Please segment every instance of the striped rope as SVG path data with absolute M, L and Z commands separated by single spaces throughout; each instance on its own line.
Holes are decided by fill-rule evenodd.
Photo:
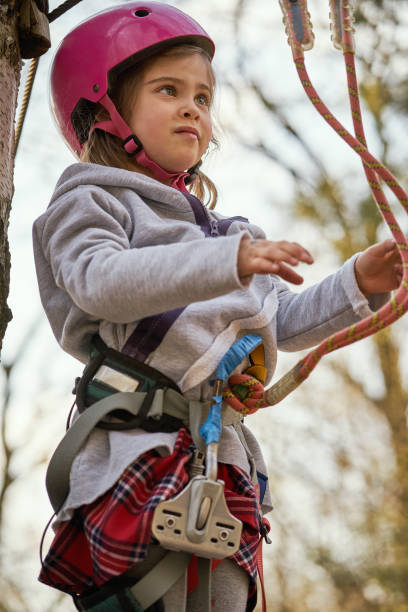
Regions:
M 354 61 L 354 54 L 347 50 L 344 55 L 346 64 L 349 86 L 352 90 L 349 96 L 355 133 L 354 137 L 339 123 L 320 98 L 313 86 L 307 73 L 303 58 L 298 58 L 295 63 L 298 74 L 306 93 L 316 109 L 330 126 L 362 159 L 365 173 L 372 193 L 384 220 L 388 225 L 398 247 L 403 264 L 403 278 L 400 286 L 391 300 L 374 315 L 367 317 L 353 326 L 346 328 L 323 342 L 300 362 L 299 377 L 306 378 L 325 354 L 373 334 L 396 321 L 408 310 L 408 267 L 404 264 L 408 263 L 408 242 L 394 216 L 380 184 L 381 177 L 400 202 L 404 209 L 408 212 L 408 195 L 387 168 L 371 155 L 367 148 L 358 96 L 356 93 L 358 89 Z

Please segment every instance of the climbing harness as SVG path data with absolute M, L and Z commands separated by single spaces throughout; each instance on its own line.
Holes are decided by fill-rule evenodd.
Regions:
M 69 491 L 69 474 L 72 462 L 92 430 L 97 427 L 109 430 L 126 430 L 140 427 L 149 432 L 176 432 L 184 425 L 188 428 L 198 449 L 205 453 L 205 447 L 199 433 L 200 426 L 210 412 L 211 400 L 205 402 L 186 400 L 174 382 L 153 368 L 133 358 L 107 347 L 99 337 L 95 336 L 92 340 L 91 358 L 85 368 L 81 378 L 76 379 L 74 391 L 76 393 L 79 415 L 70 426 L 53 455 L 47 470 L 46 484 L 51 503 L 56 513 L 60 510 Z M 222 419 L 223 425 L 235 425 L 240 423 L 241 417 L 235 410 L 223 410 Z
M 224 497 L 224 482 L 217 479 L 217 459 L 219 439 L 223 425 L 234 425 L 247 452 L 251 467 L 251 480 L 257 484 L 256 468 L 240 429 L 241 415 L 223 405 L 222 389 L 231 372 L 263 341 L 259 335 L 249 335 L 238 340 L 227 352 L 218 367 L 214 383 L 212 400 L 205 402 L 186 400 L 172 381 L 154 369 L 128 356 L 108 348 L 97 335 L 93 340 L 90 360 L 82 376 L 75 384 L 80 414 L 70 427 L 54 453 L 47 469 L 46 486 L 55 514 L 61 509 L 69 491 L 69 478 L 72 462 L 93 429 L 98 426 L 113 430 L 140 427 L 148 431 L 176 431 L 184 425 L 189 429 L 197 448 L 190 470 L 191 478 L 186 488 L 176 497 L 159 503 L 153 513 L 152 534 L 164 549 L 174 551 L 177 555 L 168 553 L 150 572 L 134 585 L 125 588 L 120 585 L 113 593 L 110 586 L 94 595 L 76 598 L 77 609 L 101 612 L 110 604 L 112 610 L 122 610 L 115 602 L 135 602 L 134 610 L 143 610 L 163 595 L 185 570 L 193 554 L 199 558 L 198 566 L 199 586 L 205 610 L 210 611 L 210 597 L 211 561 L 232 556 L 239 549 L 242 523 L 229 512 Z M 268 523 L 261 517 L 261 531 L 257 555 L 257 565 L 262 576 L 261 542 L 264 537 L 267 541 Z M 259 354 L 255 350 L 253 360 L 259 361 Z M 158 585 L 152 594 L 151 581 Z
M 152 402 L 151 395 L 152 390 L 171 388 L 180 393 L 178 386 L 169 378 L 155 369 L 123 353 L 110 348 L 105 344 L 99 336 L 95 335 L 92 340 L 91 346 L 90 359 L 84 370 L 82 377 L 77 379 L 75 383 L 76 404 L 80 413 L 96 402 L 106 398 L 117 392 L 132 392 L 136 391 L 145 392 L 148 399 L 145 403 L 143 410 L 143 417 L 147 414 Z M 134 426 L 139 426 L 132 422 L 126 422 L 126 414 L 117 413 L 117 416 L 125 420 L 124 428 L 128 429 Z M 120 424 L 111 423 L 106 426 L 110 429 L 120 428 Z M 177 427 L 173 431 L 179 428 L 181 424 L 177 422 Z M 164 427 L 164 423 L 159 423 L 160 427 Z M 99 423 L 102 428 L 103 423 Z
M 207 418 L 200 429 L 200 434 L 206 445 L 206 474 L 193 477 L 184 491 L 175 498 L 161 503 L 157 506 L 153 521 L 153 533 L 163 547 L 195 553 L 207 558 L 224 558 L 233 554 L 238 550 L 242 524 L 230 514 L 226 506 L 224 496 L 224 483 L 216 479 L 218 466 L 217 460 L 219 443 L 222 427 L 223 386 L 231 373 L 255 347 L 262 342 L 261 336 L 248 335 L 235 342 L 219 363 L 213 385 L 213 401 Z

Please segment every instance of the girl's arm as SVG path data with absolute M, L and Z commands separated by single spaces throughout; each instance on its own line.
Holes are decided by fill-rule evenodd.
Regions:
M 287 265 L 297 266 L 300 261 L 309 264 L 313 263 L 313 259 L 310 253 L 303 247 L 297 243 L 284 241 L 251 240 L 248 236 L 242 240 L 238 256 L 238 274 L 242 280 L 255 273 L 260 274 L 274 274 L 289 282 L 299 285 L 304 279 Z M 379 293 L 385 293 L 398 288 L 402 278 L 402 261 L 396 244 L 393 240 L 389 239 L 372 246 L 365 250 L 355 261 L 355 273 L 357 282 L 360 289 L 366 296 Z
M 59 197 L 35 223 L 33 237 L 40 292 L 44 300 L 57 300 L 67 308 L 68 296 L 76 306 L 96 319 L 103 319 L 116 323 L 128 323 L 156 314 L 220 296 L 238 289 L 245 289 L 246 285 L 240 281 L 237 271 L 237 256 L 243 232 L 211 240 L 204 237 L 197 227 L 197 239 L 190 239 L 149 246 L 131 247 L 131 237 L 135 229 L 127 209 L 113 196 L 98 188 L 87 188 Z M 146 231 L 142 226 L 136 228 L 142 239 Z M 146 234 L 146 243 L 152 242 L 154 237 Z
M 398 287 L 402 276 L 402 266 L 397 247 L 391 239 L 369 248 L 361 254 L 351 259 L 335 274 L 331 275 L 319 283 L 298 294 L 291 292 L 287 286 L 276 280 L 275 287 L 278 295 L 279 305 L 277 316 L 277 338 L 280 350 L 297 350 L 311 347 L 321 341 L 326 337 L 368 315 L 383 304 L 387 298 L 387 292 Z M 288 266 L 296 266 L 299 262 L 312 263 L 313 259 L 308 251 L 298 244 L 284 241 L 274 242 L 263 240 L 252 240 L 243 238 L 238 257 L 238 269 L 241 279 L 247 278 L 252 274 L 272 274 L 295 284 L 301 284 L 304 279 Z

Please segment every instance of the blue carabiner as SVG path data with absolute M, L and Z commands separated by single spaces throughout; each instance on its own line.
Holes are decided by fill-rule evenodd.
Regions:
M 200 434 L 207 446 L 211 443 L 218 442 L 221 434 L 222 426 L 221 410 L 223 400 L 222 391 L 223 385 L 234 370 L 262 341 L 262 337 L 257 334 L 248 334 L 235 342 L 226 353 L 219 363 L 216 372 L 216 378 L 214 382 L 214 394 L 212 397 L 213 402 L 206 420 L 200 429 Z

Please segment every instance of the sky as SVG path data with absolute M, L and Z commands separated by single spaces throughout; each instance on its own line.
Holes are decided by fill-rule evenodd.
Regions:
M 13 312 L 13 319 L 7 330 L 2 357 L 5 363 L 13 361 L 24 343 L 26 351 L 16 367 L 12 381 L 13 394 L 8 436 L 13 445 L 26 444 L 32 427 L 34 443 L 15 458 L 15 471 L 23 470 L 28 458 L 35 462 L 35 456 L 52 450 L 63 431 L 65 417 L 71 400 L 70 391 L 75 377 L 81 373 L 82 366 L 59 349 L 41 308 L 38 293 L 31 244 L 31 229 L 33 221 L 45 210 L 55 184 L 64 168 L 75 160 L 60 137 L 52 119 L 48 102 L 48 79 L 50 62 L 61 38 L 76 24 L 95 12 L 114 3 L 97 0 L 85 0 L 51 25 L 52 49 L 41 59 L 15 165 L 15 191 L 10 219 L 10 243 L 12 266 L 9 304 Z M 240 146 L 227 130 L 221 131 L 221 149 L 207 162 L 207 170 L 219 188 L 220 198 L 217 210 L 226 215 L 241 215 L 262 226 L 272 239 L 286 238 L 305 242 L 306 247 L 318 249 L 319 235 L 311 226 L 306 232 L 291 218 L 290 207 L 294 187 L 283 170 Z M 256 57 L 242 57 L 242 63 L 250 65 L 255 74 L 273 84 L 283 101 L 286 97 L 294 99 L 295 120 L 299 129 L 314 136 L 317 154 L 324 155 L 329 145 L 332 158 L 341 168 L 356 167 L 351 155 L 329 130 L 304 98 L 292 65 L 291 54 L 284 35 L 278 3 L 270 3 L 270 14 L 264 15 L 265 3 L 254 2 L 245 16 L 245 36 L 249 36 L 248 42 L 260 42 Z M 293 148 L 287 147 L 284 137 L 255 112 L 250 98 L 240 106 L 225 83 L 233 75 L 235 80 L 239 79 L 231 39 L 234 34 L 229 9 L 234 3 L 229 0 L 219 2 L 191 0 L 180 0 L 173 3 L 196 18 L 213 37 L 217 47 L 215 66 L 220 86 L 216 104 L 218 117 L 223 124 L 235 128 L 239 120 L 240 131 L 251 136 L 255 130 L 263 130 L 277 139 L 289 161 L 299 153 Z M 341 57 L 333 51 L 328 54 L 331 48 L 327 22 L 322 16 L 320 0 L 316 0 L 309 5 L 320 32 L 310 62 L 314 78 L 343 118 L 348 121 L 348 110 L 342 105 L 345 88 Z M 41 467 L 33 481 L 26 480 L 29 493 L 35 501 L 31 512 L 44 523 L 50 510 L 42 483 L 43 471 Z M 329 255 L 323 253 L 313 270 L 304 270 L 307 284 L 333 270 L 335 263 Z M 282 369 L 295 364 L 298 356 L 284 357 Z M 51 403 L 54 416 L 52 422 L 41 422 L 41 415 L 48 417 Z M 21 492 L 11 492 L 10 504 L 18 503 Z M 299 427 L 307 421 L 307 415 L 297 413 Z M 262 416 L 255 419 L 257 430 L 262 433 Z M 359 360 L 358 351 L 349 350 L 350 359 Z M 28 65 L 26 61 L 22 74 L 21 94 Z M 32 593 L 39 592 L 32 574 Z M 330 479 L 330 468 L 321 477 Z M 281 424 L 292 417 L 282 415 Z M 51 11 L 59 3 L 51 2 Z M 43 450 L 45 437 L 48 451 Z

